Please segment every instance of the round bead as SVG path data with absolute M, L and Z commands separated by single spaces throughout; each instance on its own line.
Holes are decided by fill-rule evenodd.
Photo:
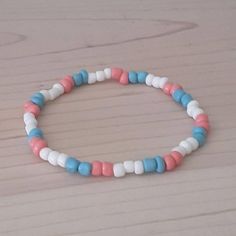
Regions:
M 166 169 L 165 164 L 165 163 L 162 157 L 161 156 L 157 156 L 156 158 L 155 156 L 156 166 L 157 164 L 156 171 L 156 172 L 160 173 L 164 173 L 165 171 L 165 167 Z
M 134 168 L 135 170 L 134 165 L 134 161 L 130 160 L 126 161 L 125 160 L 123 164 L 126 172 L 127 173 L 134 173 Z
M 50 95 L 48 90 L 41 90 L 40 93 L 44 96 L 44 100 L 45 102 L 50 100 Z
M 128 78 L 130 83 L 134 84 L 138 83 L 138 76 L 136 72 L 134 71 L 130 71 L 128 74 Z
M 63 168 L 65 168 L 67 157 L 68 159 L 68 155 L 64 154 L 65 153 L 60 153 L 57 159 L 57 165 L 58 165 Z
M 135 172 L 134 170 L 135 174 L 139 175 L 144 173 L 144 169 L 143 162 L 139 160 L 137 161 L 135 161 L 134 164 Z
M 89 73 L 88 80 L 88 84 L 92 84 L 96 82 L 97 81 L 96 74 L 94 73 Z
M 45 147 L 47 147 L 47 142 L 45 140 L 37 138 L 32 138 L 30 142 L 31 148 L 32 146 L 32 150 L 34 154 L 34 155 L 39 156 L 40 150 Z
M 194 138 L 192 137 L 190 137 L 185 140 L 187 141 L 191 144 L 192 148 L 193 151 L 197 150 L 199 146 L 199 145 L 198 141 Z
M 30 113 L 31 112 L 26 112 L 25 114 L 24 112 L 23 119 L 25 124 L 29 123 L 33 123 L 30 121 L 35 120 L 36 120 L 34 114 Z
M 154 76 L 155 75 L 149 74 L 146 76 L 146 78 L 145 82 L 147 86 L 152 86 L 152 83 Z
M 192 135 L 196 133 L 200 133 L 204 135 L 205 136 L 207 136 L 207 132 L 204 128 L 200 127 L 193 127 L 192 130 Z
M 107 79 L 111 79 L 111 68 L 107 68 L 105 69 L 104 70 L 106 80 Z
M 180 153 L 183 157 L 186 156 L 187 152 L 186 154 L 186 149 L 181 146 L 177 146 L 173 148 L 172 151 L 176 151 Z
M 138 83 L 145 83 L 146 77 L 148 74 L 148 73 L 144 71 L 140 71 L 137 73 Z
M 210 129 L 210 127 L 209 122 L 205 121 L 200 121 L 202 122 L 195 121 L 194 125 L 197 127 L 201 127 L 204 128 L 208 133 Z
M 165 155 L 164 158 L 165 163 L 166 167 L 167 172 L 168 171 L 172 171 L 171 170 L 175 169 L 176 165 L 175 159 L 170 155 Z
M 87 84 L 88 82 L 88 73 L 85 69 L 81 69 L 79 73 L 83 76 L 82 77 L 83 84 Z
M 193 119 L 195 120 L 196 118 L 199 114 L 203 114 L 204 113 L 203 109 L 197 107 L 193 109 L 192 114 Z
M 72 173 L 76 173 L 78 170 L 78 166 L 79 168 L 80 161 L 72 157 L 68 157 L 65 163 L 65 170 L 66 168 L 67 172 Z
M 60 88 L 58 85 L 51 87 L 53 88 L 49 90 L 50 98 L 50 100 L 54 100 L 58 97 L 63 94 L 62 91 L 64 92 L 64 87 L 60 84 L 61 86 Z
M 64 94 L 64 88 L 62 84 L 58 83 L 57 83 L 53 85 L 52 89 L 57 91 L 57 93 L 59 96 L 63 94 Z
M 182 163 L 183 157 L 179 152 L 174 151 L 173 150 L 170 154 L 173 158 L 174 159 L 177 166 L 181 164 Z
M 108 176 L 106 177 L 113 176 L 113 163 L 107 162 L 103 162 L 102 165 L 102 172 L 103 176 Z
M 186 93 L 187 94 L 184 94 L 181 98 L 181 103 L 184 108 L 187 108 L 187 106 L 189 103 L 189 101 L 190 103 L 193 99 L 191 95 Z
M 43 107 L 45 103 L 44 96 L 39 92 L 34 94 L 31 96 L 31 102 L 40 107 L 41 108 Z
M 71 76 L 67 76 L 59 82 L 61 83 L 61 84 L 64 88 L 64 92 L 67 93 L 71 92 L 71 90 L 72 90 L 74 86 L 74 82 Z
M 29 124 L 34 124 L 36 127 L 38 124 L 38 122 L 34 115 L 31 113 L 29 114 L 32 114 L 32 117 L 28 117 L 28 118 L 23 120 L 25 120 L 25 125 L 27 126 Z
M 172 88 L 171 88 L 170 92 L 171 96 L 177 89 L 182 89 L 182 86 L 178 84 L 173 84 Z
M 48 157 L 48 161 L 51 165 L 56 166 L 57 166 L 57 160 L 60 153 L 56 151 L 53 151 L 49 153 Z
M 97 71 L 96 73 L 96 77 L 97 81 L 99 81 L 100 82 L 105 80 L 105 75 L 104 71 Z
M 143 160 L 144 172 L 148 173 L 151 172 L 155 172 L 157 167 L 157 166 L 156 162 L 154 158 L 147 158 Z
M 40 108 L 36 105 L 31 102 L 28 102 L 26 106 L 26 103 L 24 108 L 25 112 L 29 112 L 33 114 L 34 114 L 35 118 L 36 116 L 37 118 L 40 113 Z
M 205 141 L 206 141 L 206 137 L 202 134 L 200 133 L 196 133 L 192 136 L 198 141 L 199 145 L 200 146 L 204 145 Z
M 75 85 L 77 87 L 81 86 L 83 83 L 83 77 L 81 73 L 74 73 L 72 77 Z
M 28 123 L 25 127 L 25 129 L 28 136 L 31 131 L 32 130 L 36 128 L 37 128 L 37 124 L 35 123 Z
M 125 176 L 125 169 L 123 163 L 115 163 L 113 166 L 113 172 L 115 177 L 121 177 Z
M 161 77 L 160 80 L 159 85 L 161 89 L 163 89 L 165 85 L 168 81 L 168 78 L 166 77 Z
M 102 162 L 98 161 L 93 161 L 92 164 L 92 171 L 91 172 L 93 176 L 101 176 L 102 174 Z
M 120 78 L 120 83 L 124 85 L 127 85 L 129 82 L 128 76 L 128 72 L 124 71 L 123 72 Z
M 199 114 L 196 118 L 196 122 L 203 122 L 201 121 L 208 122 L 209 120 L 208 115 L 206 114 Z
M 90 163 L 88 162 L 81 162 L 78 168 L 78 171 L 80 175 L 85 176 L 89 176 L 91 175 L 91 171 L 92 167 Z
M 163 91 L 166 95 L 170 96 L 172 94 L 170 92 L 172 88 L 173 84 L 172 83 L 168 83 L 168 82 L 164 85 L 163 90 Z
M 35 129 L 31 129 L 28 135 L 29 140 L 30 139 L 34 137 L 43 138 L 43 134 L 42 130 L 38 128 L 33 128 Z
M 112 68 L 112 79 L 118 80 L 119 82 L 120 78 L 120 77 L 123 71 L 121 68 Z
M 174 101 L 178 103 L 181 103 L 181 99 L 184 94 L 185 94 L 184 90 L 180 89 L 179 89 L 175 90 L 175 91 L 172 95 Z
M 152 86 L 155 88 L 160 88 L 160 85 L 159 85 L 161 78 L 156 76 L 155 76 L 152 81 Z
M 190 143 L 188 141 L 184 140 L 180 142 L 179 146 L 183 147 L 186 151 L 186 153 L 187 155 L 191 153 L 192 151 L 192 147 Z
M 49 147 L 45 147 L 41 149 L 39 153 L 39 157 L 43 160 L 47 161 L 48 160 L 48 156 L 51 151 L 52 153 L 52 149 L 48 148 Z
M 188 109 L 190 107 L 199 107 L 199 105 L 200 105 L 198 101 L 194 100 L 192 100 L 188 103 L 187 108 Z

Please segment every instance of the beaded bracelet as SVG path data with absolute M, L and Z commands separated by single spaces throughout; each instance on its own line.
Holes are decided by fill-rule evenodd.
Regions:
M 24 117 L 25 129 L 28 136 L 29 144 L 34 154 L 43 160 L 47 161 L 54 166 L 59 166 L 64 168 L 70 173 L 78 173 L 82 176 L 109 176 L 122 177 L 129 173 L 134 173 L 138 175 L 145 173 L 153 173 L 151 172 L 161 173 L 172 170 L 179 166 L 185 156 L 196 150 L 204 144 L 209 130 L 209 122 L 208 117 L 200 107 L 198 102 L 192 98 L 190 94 L 186 93 L 180 85 L 169 82 L 167 77 L 161 77 L 155 76 L 144 71 L 137 72 L 133 71 L 128 72 L 119 68 L 107 68 L 102 71 L 97 71 L 94 73 L 89 73 L 85 70 L 82 70 L 78 73 L 73 74 L 73 76 L 67 76 L 58 83 L 54 84 L 50 90 L 42 90 L 32 95 L 29 101 L 24 104 Z M 145 84 L 152 87 L 161 89 L 164 93 L 173 98 L 173 100 L 187 110 L 187 114 L 194 119 L 194 126 L 192 130 L 192 136 L 180 142 L 179 145 L 173 148 L 170 153 L 163 156 L 157 156 L 134 161 L 130 160 L 114 164 L 109 162 L 97 161 L 93 161 L 92 163 L 79 161 L 79 160 L 66 154 L 58 152 L 49 148 L 43 136 L 43 132 L 38 126 L 37 118 L 41 110 L 47 101 L 52 101 L 64 93 L 68 93 L 75 87 L 79 87 L 85 84 L 93 84 L 98 81 L 100 82 L 108 79 L 113 79 L 119 81 L 122 85 L 133 84 Z

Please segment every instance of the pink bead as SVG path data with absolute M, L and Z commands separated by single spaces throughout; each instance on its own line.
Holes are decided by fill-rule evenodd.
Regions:
M 65 93 L 67 93 L 71 92 L 72 88 L 73 90 L 74 84 L 73 80 L 71 76 L 67 76 L 61 80 L 60 83 L 64 88 Z
M 210 129 L 210 127 L 209 122 L 205 121 L 202 121 L 198 122 L 200 121 L 195 121 L 194 124 L 195 126 L 204 128 L 208 133 Z
M 92 172 L 91 172 L 93 176 L 101 176 L 102 174 L 102 162 L 98 161 L 93 161 L 92 164 Z
M 163 89 L 164 93 L 170 96 L 172 94 L 170 92 L 172 88 L 173 84 L 172 83 L 168 83 L 168 82 L 164 85 Z
M 120 83 L 124 85 L 127 85 L 129 83 L 128 76 L 128 72 L 124 71 L 121 76 L 120 79 Z
M 164 160 L 166 165 L 166 169 L 167 171 L 171 171 L 171 170 L 175 169 L 176 165 L 175 159 L 169 154 L 164 156 Z
M 116 80 L 120 80 L 120 78 L 122 74 L 123 70 L 120 68 L 112 68 L 111 73 L 111 78 Z
M 35 117 L 39 117 L 38 116 L 40 113 L 40 108 L 36 105 L 31 102 L 26 102 L 24 105 L 24 111 L 27 112 L 33 113 Z
M 208 115 L 206 114 L 200 114 L 196 117 L 196 121 L 199 122 L 204 121 L 208 122 L 209 120 Z
M 30 142 L 30 145 L 34 154 L 34 155 L 39 156 L 39 153 L 42 148 L 47 147 L 47 143 L 44 139 L 36 138 L 32 138 Z
M 183 157 L 180 153 L 176 151 L 172 151 L 170 154 L 174 159 L 176 163 L 177 166 L 180 165 L 183 159 Z
M 103 176 L 109 176 L 107 177 L 112 176 L 113 176 L 113 163 L 107 162 L 103 162 L 102 165 L 102 172 Z
M 182 86 L 178 84 L 173 84 L 171 89 L 170 92 L 171 96 L 177 89 L 182 89 Z

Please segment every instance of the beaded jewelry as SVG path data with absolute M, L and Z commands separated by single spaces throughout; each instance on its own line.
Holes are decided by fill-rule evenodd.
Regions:
M 98 71 L 94 73 L 89 73 L 85 70 L 82 70 L 78 73 L 73 74 L 73 76 L 67 76 L 58 83 L 54 84 L 50 90 L 42 90 L 32 95 L 29 101 L 24 104 L 24 117 L 25 129 L 28 136 L 29 144 L 34 154 L 43 160 L 47 161 L 54 166 L 59 166 L 64 168 L 70 173 L 78 173 L 83 176 L 109 176 L 122 177 L 130 173 L 134 173 L 138 175 L 145 173 L 153 173 L 151 172 L 161 173 L 172 170 L 179 166 L 185 156 L 196 150 L 204 144 L 209 130 L 209 122 L 208 117 L 200 106 L 198 102 L 192 98 L 190 94 L 186 93 L 180 85 L 174 83 L 168 82 L 168 78 L 155 76 L 144 71 L 137 72 L 133 71 L 128 72 L 119 68 L 107 68 L 102 71 Z M 38 126 L 37 118 L 46 102 L 53 100 L 65 93 L 69 93 L 74 87 L 79 87 L 85 84 L 93 84 L 98 81 L 100 82 L 109 79 L 113 79 L 119 81 L 122 85 L 133 84 L 145 84 L 152 87 L 161 89 L 166 95 L 171 96 L 176 103 L 180 104 L 183 108 L 187 110 L 187 114 L 194 119 L 194 126 L 192 130 L 192 136 L 180 142 L 179 145 L 173 148 L 170 153 L 163 156 L 157 156 L 134 161 L 130 160 L 114 164 L 109 162 L 97 161 L 93 161 L 92 163 L 79 161 L 79 160 L 66 154 L 58 152 L 49 148 L 43 136 L 43 132 Z

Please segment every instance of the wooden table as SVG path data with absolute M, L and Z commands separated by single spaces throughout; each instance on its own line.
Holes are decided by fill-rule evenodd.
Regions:
M 193 0 L 111 1 L 42 0 L 38 1 L 24 0 L 18 1 L 0 1 L 0 140 L 0 235 L 41 235 L 104 235 L 120 235 L 211 236 L 236 236 L 236 115 L 236 63 L 236 1 Z M 91 71 L 102 69 L 108 66 L 119 66 L 131 70 L 147 70 L 158 75 L 167 76 L 173 81 L 179 82 L 198 100 L 209 114 L 212 126 L 212 130 L 206 145 L 200 150 L 185 159 L 184 164 L 175 171 L 162 175 L 130 176 L 123 179 L 97 178 L 84 178 L 68 174 L 58 167 L 53 167 L 33 156 L 27 145 L 22 118 L 22 105 L 33 92 L 49 87 L 64 75 L 73 73 L 83 67 Z M 166 153 L 181 140 L 190 135 L 192 122 L 182 109 L 156 89 L 138 85 L 123 86 L 110 81 L 100 84 L 84 87 L 58 99 L 43 110 L 39 122 L 51 147 L 89 161 L 96 159 L 116 162 L 128 159 L 140 159 Z

